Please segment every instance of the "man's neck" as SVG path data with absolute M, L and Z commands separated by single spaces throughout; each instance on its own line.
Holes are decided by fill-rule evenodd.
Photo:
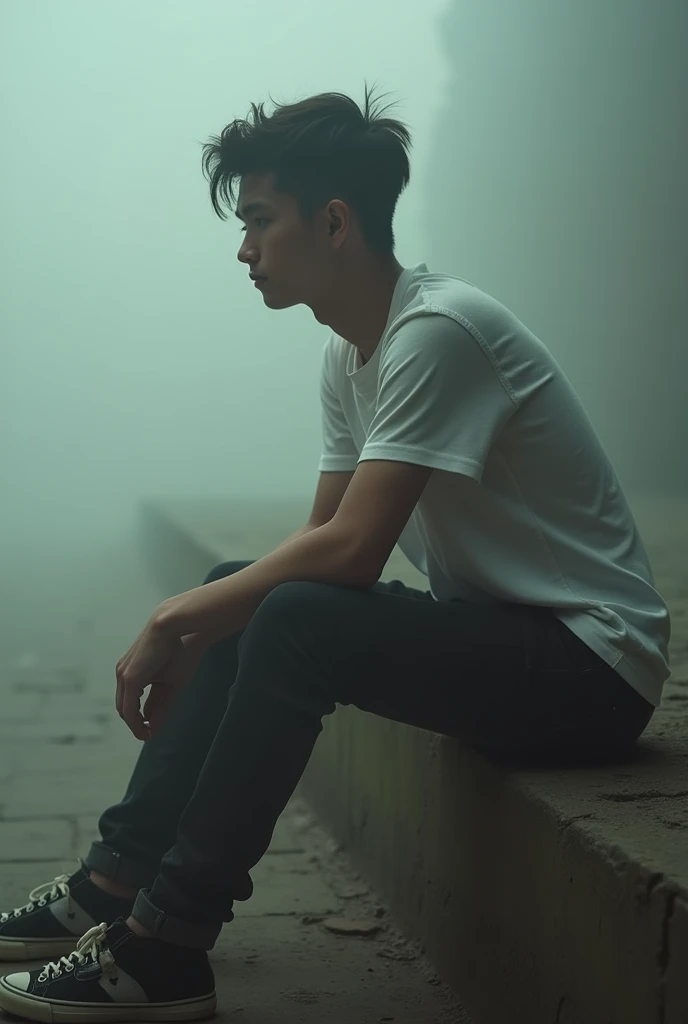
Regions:
M 388 319 L 391 302 L 398 279 L 405 268 L 394 259 L 384 267 L 361 268 L 348 283 L 345 290 L 346 300 L 328 312 L 327 322 L 333 332 L 358 348 L 363 364 L 370 359 L 380 340 Z

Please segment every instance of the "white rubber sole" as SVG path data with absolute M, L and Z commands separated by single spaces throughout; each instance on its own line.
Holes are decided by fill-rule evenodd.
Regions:
M 0 937 L 0 961 L 23 961 L 37 959 L 42 959 L 46 962 L 62 955 L 67 955 L 75 950 L 80 936 L 75 935 L 62 938 L 36 939 L 29 938 L 11 939 Z
M 0 979 L 0 1007 L 8 1012 L 27 1019 L 48 1024 L 115 1024 L 119 1022 L 179 1022 L 206 1019 L 216 1014 L 217 998 L 215 992 L 199 999 L 151 1004 L 145 1003 L 111 1004 L 58 1001 L 32 995 L 7 984 L 5 977 Z

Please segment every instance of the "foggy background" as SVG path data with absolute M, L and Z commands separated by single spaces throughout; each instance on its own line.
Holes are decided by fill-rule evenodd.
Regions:
M 412 132 L 411 180 L 398 205 L 394 224 L 399 262 L 465 277 L 509 306 L 549 347 L 577 389 L 628 493 L 686 494 L 686 226 L 686 9 L 682 1 L 598 0 L 430 0 L 419 7 L 390 1 L 238 4 L 223 0 L 0 0 L 1 416 L 2 601 L 0 635 L 3 657 L 22 657 L 37 642 L 68 646 L 79 629 L 112 627 L 112 651 L 123 655 L 162 596 L 145 587 L 132 538 L 141 499 L 193 496 L 310 496 L 315 492 L 320 445 L 319 377 L 321 350 L 328 334 L 305 306 L 271 312 L 239 263 L 240 223 L 215 218 L 201 171 L 201 144 L 257 101 L 291 102 L 317 92 L 340 91 L 363 103 L 364 79 Z

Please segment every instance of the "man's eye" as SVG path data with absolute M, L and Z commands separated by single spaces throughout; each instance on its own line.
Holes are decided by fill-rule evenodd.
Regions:
M 258 221 L 263 221 L 267 223 L 269 221 L 265 218 L 254 218 L 254 220 L 257 224 Z M 240 229 L 242 232 L 247 230 L 245 225 Z

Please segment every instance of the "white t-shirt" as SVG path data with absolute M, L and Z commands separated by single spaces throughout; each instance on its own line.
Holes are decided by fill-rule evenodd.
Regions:
M 438 601 L 458 597 L 475 603 L 513 602 L 552 608 L 555 615 L 652 705 L 659 706 L 668 670 L 669 612 L 657 590 L 644 546 L 617 477 L 577 394 L 546 346 L 504 305 L 462 278 L 432 272 L 422 263 L 404 270 L 396 284 L 385 329 L 371 359 L 362 366 L 358 349 L 332 332 L 324 347 L 321 382 L 323 449 L 320 471 L 350 471 L 366 459 L 399 460 L 435 469 L 398 542 L 409 561 L 428 578 L 432 595 Z

